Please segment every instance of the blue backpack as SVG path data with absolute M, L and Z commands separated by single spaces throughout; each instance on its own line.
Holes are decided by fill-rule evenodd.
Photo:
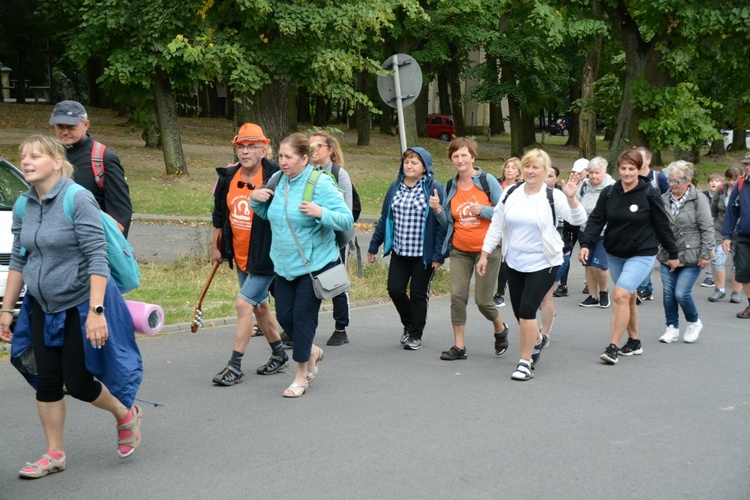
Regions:
M 116 221 L 109 215 L 104 212 L 100 211 L 106 241 L 109 266 L 111 275 L 121 293 L 126 293 L 140 286 L 140 272 L 134 252 L 131 246 L 125 238 Z M 66 191 L 63 200 L 63 211 L 73 225 L 75 209 L 74 202 L 75 193 L 86 188 L 73 183 Z M 14 205 L 14 213 L 23 221 L 27 201 L 25 196 L 21 196 Z M 20 251 L 25 255 L 25 248 Z

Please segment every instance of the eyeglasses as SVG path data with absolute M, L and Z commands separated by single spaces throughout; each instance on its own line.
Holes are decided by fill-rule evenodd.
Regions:
M 328 147 L 328 145 L 324 143 L 317 143 L 310 146 L 314 146 L 317 148 L 315 149 L 320 149 L 324 147 Z
M 237 182 L 237 187 L 241 189 L 245 187 L 246 187 L 250 190 L 254 190 L 257 187 L 255 183 L 249 182 L 247 183 L 240 180 L 240 181 Z
M 669 178 L 667 182 L 671 185 L 679 185 L 684 183 L 687 182 L 687 179 L 685 178 L 678 180 L 673 179 Z
M 263 150 L 267 149 L 263 146 L 246 145 L 240 144 L 241 145 L 236 145 L 236 150 L 240 151 L 249 150 L 247 151 L 258 150 Z

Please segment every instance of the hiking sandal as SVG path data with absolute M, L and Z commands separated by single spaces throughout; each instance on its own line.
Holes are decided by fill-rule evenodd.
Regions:
M 30 479 L 40 478 L 52 473 L 64 471 L 66 467 L 66 458 L 64 454 L 61 460 L 56 460 L 47 453 L 46 453 L 34 463 L 27 462 L 26 467 L 25 467 L 19 471 L 19 477 Z
M 264 335 L 259 326 L 257 323 L 255 323 L 252 328 L 252 333 L 251 337 L 257 337 L 262 336 Z
M 447 351 L 442 352 L 440 358 L 442 360 L 452 360 L 467 359 L 466 348 L 461 349 L 454 345 Z
M 132 414 L 131 421 L 124 424 L 117 425 L 117 431 L 130 431 L 130 436 L 126 438 L 120 439 L 118 434 L 118 446 L 117 453 L 120 458 L 127 458 L 133 455 L 133 454 L 141 444 L 141 425 L 142 411 L 140 407 L 136 405 L 131 408 Z M 120 446 L 126 446 L 130 447 L 130 450 L 124 453 L 120 451 Z
M 505 353 L 509 347 L 509 343 L 507 339 L 508 333 L 508 328 L 507 324 L 503 323 L 504 329 L 503 331 L 498 333 L 494 333 L 495 341 L 495 345 L 496 355 L 501 355 Z

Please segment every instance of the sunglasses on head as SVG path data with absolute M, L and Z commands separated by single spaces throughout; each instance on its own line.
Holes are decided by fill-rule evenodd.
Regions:
M 253 183 L 251 182 L 247 182 L 247 183 L 240 180 L 240 181 L 237 182 L 237 187 L 241 189 L 245 187 L 246 187 L 250 190 L 254 190 L 257 186 Z

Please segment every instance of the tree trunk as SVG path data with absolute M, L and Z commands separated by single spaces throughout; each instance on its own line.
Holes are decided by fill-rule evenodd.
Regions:
M 328 120 L 329 114 L 328 107 L 329 105 L 326 100 L 324 96 L 316 96 L 315 101 L 315 111 L 313 124 L 318 127 L 324 127 L 328 126 Z
M 87 60 L 86 70 L 88 95 L 88 105 L 96 107 L 109 108 L 111 103 L 106 94 L 97 81 L 103 74 L 103 62 L 98 58 L 91 58 Z
M 466 129 L 461 100 L 462 95 L 460 78 L 461 76 L 458 51 L 455 47 L 450 45 L 449 77 L 451 96 L 451 105 L 453 112 L 455 131 L 455 136 L 460 137 L 465 136 Z
M 446 73 L 445 72 L 445 68 L 438 69 L 438 88 L 439 106 L 440 114 L 452 114 L 451 109 L 451 104 L 449 88 L 449 81 Z
M 311 123 L 311 116 L 309 102 L 309 95 L 308 91 L 306 87 L 299 87 L 297 90 L 297 123 Z
M 406 142 L 406 146 L 407 148 L 420 145 L 417 130 L 417 118 L 416 107 L 413 105 L 404 109 L 404 119 Z
M 427 124 L 427 118 L 429 106 L 429 82 L 424 80 L 420 93 L 418 97 L 412 106 L 415 107 L 416 115 L 416 119 L 417 133 L 419 137 L 428 137 Z
M 596 113 L 590 105 L 593 101 L 594 97 L 594 85 L 598 77 L 600 59 L 601 57 L 602 37 L 597 37 L 595 41 L 592 49 L 589 53 L 583 69 L 581 89 L 581 96 L 582 100 L 586 105 L 580 114 L 579 125 L 580 130 L 579 151 L 579 156 L 583 158 L 592 158 L 597 155 L 596 136 Z
M 150 148 L 161 148 L 161 139 L 156 114 L 151 114 L 147 119 L 145 123 L 141 124 L 143 127 L 142 138 L 145 142 L 145 147 Z
M 295 86 L 290 84 L 288 87 L 287 98 L 287 108 L 288 110 L 287 115 L 287 119 L 288 129 L 289 133 L 298 132 L 297 117 L 297 90 Z
M 371 117 L 370 106 L 360 103 L 357 106 L 357 131 L 358 135 L 357 146 L 368 146 L 370 143 L 371 125 L 370 127 Z M 359 79 L 359 89 L 362 94 L 369 96 L 370 94 L 370 76 L 368 72 L 364 70 L 360 72 Z
M 153 88 L 158 123 L 163 149 L 163 153 L 167 175 L 189 175 L 182 148 L 180 132 L 177 122 L 176 108 L 169 78 L 158 65 L 154 75 Z
M 251 107 L 248 121 L 260 125 L 264 132 L 266 137 L 270 139 L 274 150 L 278 152 L 278 147 L 281 141 L 291 133 L 288 116 L 289 104 L 289 88 L 290 84 L 288 80 L 275 80 L 261 88 L 252 98 L 253 103 Z
M 393 135 L 392 124 L 393 109 L 381 100 L 380 107 L 381 112 L 379 124 L 379 128 L 380 134 Z
M 580 136 L 579 131 L 579 124 L 580 114 L 570 110 L 567 114 L 568 118 L 568 130 L 569 132 L 568 139 L 565 145 L 568 146 L 574 146 L 579 149 Z M 572 103 L 577 101 L 581 96 L 581 89 L 577 84 L 569 89 L 569 102 Z
M 710 147 L 709 154 L 715 156 L 721 156 L 726 153 L 723 139 L 713 140 Z
M 731 147 L 732 151 L 747 151 L 746 142 L 746 133 L 744 128 L 736 128 L 732 130 L 733 136 Z
M 517 100 L 513 95 L 509 94 L 507 97 L 509 110 L 509 123 L 511 138 L 510 152 L 511 156 L 522 157 L 524 152 L 522 136 L 521 113 L 520 105 Z M 516 85 L 516 79 L 511 65 L 505 61 L 501 61 L 501 80 L 503 83 Z
M 638 122 L 649 115 L 634 103 L 632 84 L 636 79 L 643 78 L 653 91 L 664 86 L 668 80 L 668 75 L 659 68 L 663 54 L 656 48 L 663 43 L 665 35 L 653 37 L 647 42 L 642 38 L 638 25 L 628 11 L 623 0 L 618 0 L 616 5 L 600 0 L 592 0 L 592 2 L 599 4 L 610 20 L 611 24 L 621 41 L 626 57 L 626 64 L 624 90 L 617 120 L 617 126 L 610 147 L 609 155 L 610 165 L 615 168 L 616 158 L 620 152 L 633 146 L 640 146 L 649 147 L 649 140 L 638 128 Z
M 533 146 L 537 144 L 535 133 L 534 118 L 533 114 L 521 110 L 521 132 L 522 142 L 523 146 Z
M 28 52 L 25 46 L 17 47 L 17 63 L 18 65 L 15 71 L 16 83 L 16 102 L 20 104 L 26 104 L 26 88 L 27 70 Z

